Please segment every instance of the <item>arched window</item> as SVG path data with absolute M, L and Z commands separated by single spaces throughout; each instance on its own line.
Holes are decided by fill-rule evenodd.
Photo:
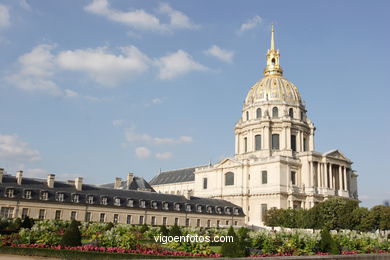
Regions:
M 275 58 L 272 58 L 271 62 L 273 66 L 274 64 L 275 66 Z
M 250 112 L 246 111 L 246 120 L 249 120 L 249 113 Z
M 234 173 L 232 172 L 229 172 L 225 173 L 225 186 L 234 185 Z
M 272 117 L 274 118 L 278 118 L 278 108 L 277 107 L 273 107 L 272 112 Z
M 289 108 L 289 114 L 290 118 L 294 118 L 294 115 L 293 108 Z
M 272 134 L 272 150 L 279 150 L 279 134 Z
M 255 135 L 255 149 L 256 151 L 261 150 L 261 135 Z
M 256 111 L 256 118 L 259 119 L 262 117 L 262 113 L 261 108 L 258 108 Z

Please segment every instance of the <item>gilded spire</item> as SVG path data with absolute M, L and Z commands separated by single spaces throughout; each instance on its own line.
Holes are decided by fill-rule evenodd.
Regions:
M 274 34 L 274 25 L 272 22 L 272 26 L 271 39 L 271 48 L 269 49 L 274 50 L 275 49 Z
M 264 71 L 264 75 L 267 76 L 282 76 L 283 72 L 283 71 L 279 63 L 280 53 L 279 55 L 279 50 L 275 49 L 275 45 L 274 34 L 275 30 L 274 29 L 274 24 L 272 24 L 271 37 L 271 44 L 270 48 L 267 53 L 267 65 Z

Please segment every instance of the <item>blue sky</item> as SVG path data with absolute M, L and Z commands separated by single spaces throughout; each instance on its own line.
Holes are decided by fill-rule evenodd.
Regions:
M 0 4 L 0 166 L 12 174 L 22 168 L 27 176 L 44 177 L 48 173 L 55 173 L 59 179 L 70 179 L 82 175 L 88 183 L 102 183 L 112 181 L 116 176 L 123 177 L 130 171 L 149 180 L 161 170 L 181 168 L 216 162 L 225 156 L 231 156 L 234 151 L 233 125 L 239 119 L 243 101 L 250 87 L 261 78 L 270 36 L 270 26 L 273 21 L 276 27 L 276 44 L 281 52 L 281 61 L 286 77 L 297 86 L 306 103 L 308 115 L 316 126 L 316 150 L 323 152 L 333 149 L 339 149 L 354 162 L 354 169 L 359 172 L 359 191 L 363 206 L 371 206 L 390 199 L 390 167 L 388 162 L 390 142 L 389 97 L 390 51 L 388 1 L 113 1 L 50 1 L 21 1 L 2 0 Z

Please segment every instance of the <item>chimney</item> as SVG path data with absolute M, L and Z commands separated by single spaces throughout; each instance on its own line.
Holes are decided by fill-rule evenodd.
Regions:
M 192 194 L 192 190 L 188 190 L 184 192 L 184 195 L 187 200 L 190 200 L 190 198 Z
M 115 179 L 114 188 L 116 189 L 120 189 L 121 188 L 122 180 L 121 178 L 117 177 Z
M 4 169 L 2 168 L 0 168 L 0 185 L 2 182 L 4 173 Z
M 75 179 L 75 186 L 76 190 L 81 191 L 82 189 L 83 182 L 83 178 L 82 177 L 78 177 L 76 178 Z
M 54 188 L 54 186 L 55 174 L 48 174 L 47 179 L 47 186 L 50 188 Z
M 129 189 L 130 186 L 134 178 L 134 174 L 130 172 L 129 172 L 127 176 L 127 188 Z
M 24 171 L 18 171 L 16 174 L 16 178 L 18 185 L 21 185 L 22 184 L 23 172 Z

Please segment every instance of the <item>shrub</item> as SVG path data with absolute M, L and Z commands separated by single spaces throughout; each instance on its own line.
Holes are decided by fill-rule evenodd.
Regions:
M 339 251 L 335 240 L 334 240 L 329 232 L 329 230 L 325 228 L 321 231 L 320 248 L 321 252 L 326 253 L 335 254 L 339 254 Z
M 23 220 L 21 224 L 21 228 L 31 229 L 32 228 L 34 224 L 34 220 L 33 219 L 28 217 L 27 215 Z
M 66 246 L 80 246 L 81 244 L 81 235 L 80 231 L 78 227 L 81 224 L 73 219 L 67 229 L 66 229 L 61 241 L 61 245 Z
M 147 224 L 143 224 L 141 227 L 140 232 L 143 233 L 147 232 L 149 229 L 148 225 Z
M 179 226 L 176 225 L 176 222 L 175 225 L 172 226 L 169 231 L 169 235 L 172 236 L 181 236 L 182 234 L 182 232 Z
M 106 231 L 111 230 L 114 226 L 115 225 L 111 222 L 107 223 L 107 224 L 105 228 Z
M 169 234 L 169 232 L 165 225 L 162 225 L 160 228 L 160 234 L 163 236 L 168 236 Z
M 232 226 L 231 226 L 228 231 L 227 236 L 229 236 L 233 237 L 233 242 L 226 242 L 222 244 L 220 253 L 225 257 L 238 257 L 245 256 L 245 250 L 242 250 L 241 246 L 240 248 L 240 243 L 239 239 L 234 230 Z

